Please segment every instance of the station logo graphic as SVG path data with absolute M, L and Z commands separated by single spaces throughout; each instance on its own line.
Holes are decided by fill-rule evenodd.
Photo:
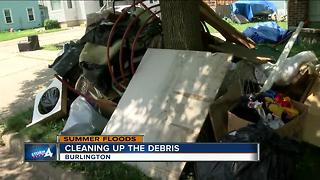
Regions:
M 56 148 L 56 144 L 42 143 L 25 143 L 24 148 L 24 153 L 25 161 L 55 161 L 56 159 L 56 152 L 57 154 Z

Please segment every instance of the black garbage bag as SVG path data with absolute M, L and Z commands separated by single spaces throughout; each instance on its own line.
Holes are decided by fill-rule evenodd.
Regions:
M 63 49 L 55 60 L 52 65 L 49 65 L 49 68 L 51 68 L 57 72 L 57 74 L 65 78 L 71 80 L 71 82 L 76 82 L 76 81 L 79 77 L 81 73 L 82 72 L 80 67 L 79 66 L 79 57 L 82 50 L 84 46 L 84 44 L 80 43 L 80 41 L 71 41 L 68 43 L 64 44 Z
M 260 162 L 196 162 L 195 165 L 196 179 L 208 179 L 231 180 L 289 180 L 294 179 L 296 164 L 301 152 L 301 147 L 299 143 L 295 141 L 279 137 L 273 130 L 259 123 L 257 123 L 243 128 L 226 136 L 221 142 L 260 142 Z
M 41 114 L 46 114 L 52 111 L 56 105 L 58 101 L 60 96 L 60 92 L 58 88 L 54 87 L 53 87 L 49 89 L 42 95 L 42 96 L 40 100 L 38 105 L 38 109 Z
M 107 42 L 112 28 L 114 24 L 114 23 L 107 19 L 103 19 L 97 23 L 91 25 L 90 29 L 80 40 L 81 43 L 85 43 L 88 42 L 100 45 L 107 46 Z M 122 39 L 124 33 L 130 21 L 132 21 L 134 17 L 133 17 L 128 14 L 126 14 L 120 21 L 117 25 L 116 30 L 113 35 L 111 42 L 111 45 L 115 40 Z M 135 35 L 138 30 L 138 21 L 132 25 L 127 37 L 131 37 Z

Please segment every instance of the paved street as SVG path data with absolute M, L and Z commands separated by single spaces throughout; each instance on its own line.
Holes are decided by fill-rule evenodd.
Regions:
M 18 50 L 17 43 L 22 40 L 26 40 L 27 37 L 8 41 L 0 42 L 0 115 L 0 121 L 12 114 L 18 111 L 21 111 L 33 105 L 33 99 L 35 94 L 44 87 L 48 85 L 53 76 L 53 71 L 47 68 L 57 56 L 58 51 L 52 51 L 40 50 L 36 51 L 19 53 Z M 85 29 L 84 27 L 75 27 L 67 30 L 39 35 L 40 46 L 42 45 L 53 44 L 80 38 L 84 35 Z

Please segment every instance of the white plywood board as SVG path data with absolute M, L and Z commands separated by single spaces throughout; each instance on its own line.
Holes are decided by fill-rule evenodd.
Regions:
M 221 53 L 216 53 L 193 51 L 158 49 L 148 49 L 120 101 L 115 111 L 109 121 L 102 134 L 105 135 L 144 135 L 144 142 L 195 142 L 208 113 L 209 106 L 214 100 L 226 73 L 233 55 Z M 131 162 L 149 176 L 164 179 L 178 179 L 185 164 L 184 162 Z

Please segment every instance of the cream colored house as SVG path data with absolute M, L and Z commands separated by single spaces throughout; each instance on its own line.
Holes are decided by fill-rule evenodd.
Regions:
M 48 1 L 43 1 L 43 2 L 48 8 L 49 19 L 57 20 L 59 21 L 61 26 L 64 27 L 68 27 L 81 25 L 86 23 L 86 15 L 95 12 L 96 12 L 108 1 L 100 0 L 52 0 Z
M 49 19 L 58 20 L 60 23 L 61 27 L 69 27 L 81 25 L 86 25 L 86 18 L 88 14 L 96 12 L 100 10 L 104 5 L 104 8 L 111 8 L 114 0 L 39 0 L 39 4 L 45 5 L 48 9 Z M 116 10 L 120 10 L 122 8 L 126 7 L 131 4 L 132 4 L 133 0 L 124 0 L 120 1 L 116 1 L 115 4 Z M 151 6 L 155 4 L 155 3 L 159 3 L 159 0 L 146 0 L 144 2 L 147 7 Z

